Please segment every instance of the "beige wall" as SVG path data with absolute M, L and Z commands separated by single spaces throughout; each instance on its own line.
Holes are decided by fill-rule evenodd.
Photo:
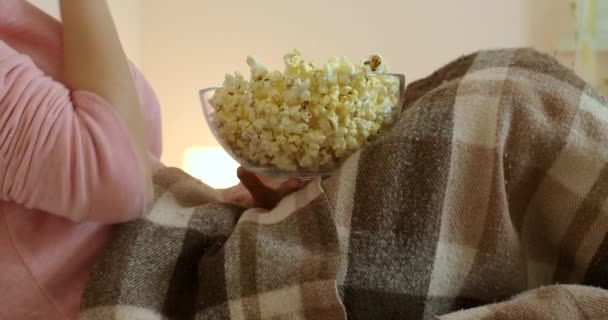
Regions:
M 143 13 L 143 68 L 158 92 L 163 108 L 165 149 L 164 160 L 169 165 L 181 165 L 184 149 L 193 146 L 213 146 L 215 142 L 205 127 L 196 91 L 203 87 L 221 84 L 224 74 L 236 70 L 246 71 L 245 58 L 250 53 L 273 67 L 280 67 L 282 54 L 294 48 L 301 49 L 306 56 L 322 61 L 333 55 L 346 55 L 357 61 L 372 52 L 382 53 L 394 71 L 403 73 L 411 80 L 424 76 L 451 59 L 479 48 L 534 45 L 545 51 L 554 51 L 557 31 L 563 28 L 563 17 L 567 15 L 566 0 L 470 0 L 448 1 L 382 0 L 369 1 L 357 0 L 313 0 L 296 2 L 280 0 L 240 1 L 214 1 L 184 0 L 170 3 L 163 0 L 146 0 Z
M 280 67 L 282 54 L 294 48 L 302 50 L 305 55 L 321 62 L 333 55 L 346 55 L 358 61 L 374 51 L 383 54 L 394 72 L 405 73 L 409 81 L 425 76 L 441 65 L 458 56 L 481 48 L 511 46 L 534 46 L 545 51 L 554 52 L 558 35 L 568 31 L 568 0 L 462 0 L 458 1 L 380 0 L 311 0 L 298 2 L 281 0 L 237 1 L 215 1 L 183 0 L 171 2 L 163 0 L 110 0 L 117 25 L 127 51 L 133 60 L 142 68 L 157 91 L 163 110 L 165 163 L 181 167 L 185 148 L 196 146 L 215 146 L 215 142 L 206 128 L 196 93 L 200 88 L 221 84 L 224 74 L 236 70 L 246 72 L 245 56 L 251 54 L 273 67 Z M 32 0 L 37 4 L 52 12 L 56 12 L 56 0 Z

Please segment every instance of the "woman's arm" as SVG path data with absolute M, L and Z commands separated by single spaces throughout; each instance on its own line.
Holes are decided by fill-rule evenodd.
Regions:
M 148 168 L 144 124 L 131 73 L 119 43 L 106 6 L 102 0 L 67 0 L 62 2 L 65 23 L 66 69 L 64 78 L 69 88 L 44 74 L 27 55 L 21 54 L 0 39 L 0 200 L 12 202 L 77 221 L 88 220 L 110 223 L 127 221 L 140 215 L 151 198 L 151 186 Z M 160 141 L 154 141 L 149 150 L 156 156 L 160 153 Z
M 128 62 L 117 33 L 106 0 L 61 0 L 61 12 L 63 23 L 64 59 L 64 81 L 70 90 L 86 90 L 97 94 L 106 100 L 113 106 L 114 110 L 126 126 L 132 138 L 141 169 L 146 180 L 148 199 L 152 197 L 152 187 L 148 156 L 144 119 L 139 103 L 138 95 Z
M 140 215 L 150 199 L 146 192 L 145 177 L 141 169 L 131 134 L 110 103 L 95 93 L 80 90 L 70 91 L 65 86 L 42 73 L 27 55 L 21 54 L 0 40 L 0 200 L 12 202 L 77 221 L 90 220 L 108 223 L 127 221 Z

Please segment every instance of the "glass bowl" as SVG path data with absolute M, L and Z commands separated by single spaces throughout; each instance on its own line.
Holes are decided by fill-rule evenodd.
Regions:
M 220 86 L 200 90 L 199 95 L 206 122 L 215 138 L 224 150 L 237 162 L 246 169 L 257 174 L 275 179 L 279 179 L 298 178 L 302 180 L 310 180 L 320 176 L 326 176 L 331 175 L 334 170 L 338 168 L 347 157 L 341 158 L 330 167 L 324 167 L 317 170 L 309 170 L 298 166 L 297 170 L 288 171 L 272 166 L 265 166 L 259 165 L 240 156 L 234 151 L 232 146 L 223 138 L 219 132 L 216 120 L 216 111 L 210 101 L 217 91 L 224 88 Z M 345 77 L 365 77 L 367 81 L 373 77 L 384 77 L 383 81 L 390 80 L 398 86 L 394 98 L 395 103 L 392 107 L 392 114 L 393 122 L 402 110 L 403 100 L 405 89 L 405 76 L 401 74 L 388 74 L 368 73 L 370 74 L 349 75 Z M 339 84 L 337 78 L 346 76 L 337 75 L 318 77 L 316 80 L 332 81 Z M 376 139 L 386 132 L 392 125 L 392 123 L 381 126 L 380 132 L 376 135 Z M 284 81 L 288 81 L 292 82 L 297 79 L 289 78 L 281 80 L 269 80 L 275 82 Z M 302 78 L 298 80 L 306 80 Z

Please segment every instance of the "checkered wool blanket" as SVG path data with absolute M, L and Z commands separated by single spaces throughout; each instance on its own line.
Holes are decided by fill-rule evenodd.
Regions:
M 116 237 L 92 275 L 82 302 L 82 319 L 422 319 L 608 319 L 608 215 L 608 103 L 571 72 L 548 57 L 529 49 L 482 51 L 454 61 L 427 78 L 408 86 L 404 112 L 392 131 L 351 157 L 330 179 L 313 181 L 304 189 L 286 198 L 273 211 L 247 210 L 220 203 L 215 192 L 177 169 L 164 169 L 155 177 L 157 201 L 143 218 L 121 226 Z

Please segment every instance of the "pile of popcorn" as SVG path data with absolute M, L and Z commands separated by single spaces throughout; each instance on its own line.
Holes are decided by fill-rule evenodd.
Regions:
M 246 81 L 241 74 L 227 75 L 223 87 L 216 91 L 210 102 L 215 112 L 213 120 L 219 135 L 229 146 L 235 155 L 256 166 L 269 167 L 291 172 L 297 171 L 318 172 L 330 169 L 367 143 L 373 140 L 394 121 L 396 115 L 400 85 L 398 78 L 387 74 L 387 68 L 380 55 L 373 55 L 361 64 L 355 64 L 342 57 L 333 57 L 324 66 L 316 67 L 313 63 L 302 61 L 301 53 L 296 50 L 284 56 L 285 72 L 270 71 L 251 57 L 246 60 L 251 70 L 251 81 Z

